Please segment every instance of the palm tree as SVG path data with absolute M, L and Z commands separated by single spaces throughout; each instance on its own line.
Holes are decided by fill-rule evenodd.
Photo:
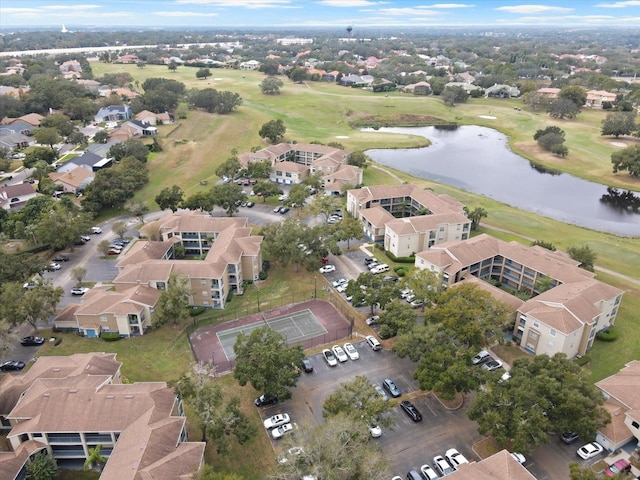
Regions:
M 108 459 L 100 454 L 103 445 L 99 444 L 93 448 L 88 450 L 88 455 L 83 466 L 84 470 L 90 470 L 94 468 L 94 464 L 98 469 L 100 472 Z

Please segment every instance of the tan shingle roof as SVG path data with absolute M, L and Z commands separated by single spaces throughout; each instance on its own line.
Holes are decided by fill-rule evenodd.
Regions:
M 85 168 L 78 167 L 70 171 L 62 173 L 53 172 L 48 174 L 49 177 L 54 183 L 59 181 L 60 182 L 71 186 L 76 187 L 80 186 L 86 179 L 94 176 L 93 172 Z
M 383 208 L 379 206 L 374 207 L 360 210 L 359 213 L 363 219 L 365 219 L 373 225 L 380 228 L 389 222 L 395 220 L 395 217 Z
M 157 259 L 161 259 L 166 255 L 172 244 L 179 241 L 179 239 L 173 237 L 166 242 L 158 241 L 137 241 L 127 249 L 126 256 L 119 260 L 116 266 L 122 268 L 128 265 L 141 263 L 147 260 Z
M 358 189 L 349 190 L 349 193 L 359 200 L 363 207 L 365 203 L 370 201 L 391 198 L 409 197 L 426 207 L 434 214 L 455 213 L 453 212 L 462 213 L 463 204 L 447 195 L 438 195 L 429 190 L 423 190 L 414 185 L 408 184 L 402 185 L 377 185 L 365 187 Z
M 273 169 L 279 171 L 288 172 L 301 173 L 309 170 L 310 168 L 309 166 L 294 162 L 285 161 L 283 162 L 279 162 L 275 165 L 274 165 Z
M 458 470 L 447 476 L 448 479 L 455 480 L 536 480 L 534 476 L 523 466 L 514 459 L 507 450 L 503 450 L 479 462 L 475 462 L 461 465 Z
M 619 372 L 604 379 L 596 383 L 596 386 L 632 410 L 640 410 L 640 360 L 635 360 L 626 364 Z
M 608 411 L 611 416 L 611 422 L 604 426 L 599 428 L 597 431 L 601 433 L 614 443 L 619 443 L 634 437 L 628 427 L 624 424 L 625 416 L 625 408 L 620 406 L 618 403 L 610 401 L 604 401 L 603 408 Z

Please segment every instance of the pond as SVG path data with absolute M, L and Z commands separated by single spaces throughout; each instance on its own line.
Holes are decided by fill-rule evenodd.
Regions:
M 426 137 L 433 143 L 430 147 L 415 149 L 373 149 L 365 152 L 377 163 L 391 167 L 420 178 L 424 178 L 488 197 L 515 207 L 571 224 L 624 236 L 640 236 L 640 194 L 616 189 L 581 179 L 565 173 L 549 171 L 512 152 L 509 148 L 506 136 L 496 130 L 479 126 L 433 127 L 395 127 L 381 128 L 376 131 L 420 135 Z

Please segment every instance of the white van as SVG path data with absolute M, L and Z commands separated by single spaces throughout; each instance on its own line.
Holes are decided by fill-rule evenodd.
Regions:
M 369 335 L 365 337 L 365 339 L 367 343 L 372 349 L 372 350 L 377 351 L 382 349 L 382 347 L 380 343 L 374 336 L 370 335 Z
M 389 266 L 386 264 L 380 264 L 371 269 L 371 273 L 376 274 L 387 272 L 390 270 Z

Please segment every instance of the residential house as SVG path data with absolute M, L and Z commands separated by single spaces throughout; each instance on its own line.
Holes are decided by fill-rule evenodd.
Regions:
M 604 408 L 611 414 L 612 421 L 597 432 L 595 439 L 609 451 L 614 451 L 631 441 L 635 441 L 636 445 L 640 443 L 640 360 L 635 360 L 626 364 L 619 372 L 600 381 L 595 384 L 602 392 L 605 398 Z
M 536 480 L 536 477 L 532 474 L 522 465 L 506 450 L 502 450 L 480 461 L 461 465 L 452 473 L 447 476 L 448 479 L 455 480 Z
M 70 303 L 59 313 L 54 317 L 54 324 L 57 328 L 76 331 L 89 338 L 98 338 L 102 332 L 116 332 L 125 337 L 144 334 L 153 324 L 152 315 L 162 292 L 157 289 L 142 285 L 138 285 L 116 291 L 111 291 L 100 289 L 92 289 L 83 296 L 82 303 Z
M 108 141 L 105 143 L 93 143 L 88 146 L 85 150 L 86 153 L 91 153 L 96 155 L 102 158 L 108 158 L 111 147 L 116 144 L 121 143 L 121 141 L 113 139 Z
M 140 121 L 136 119 L 133 119 L 128 121 L 123 124 L 110 135 L 110 137 L 114 137 L 114 135 L 119 129 L 129 127 L 135 132 L 134 137 L 145 136 L 152 136 L 157 135 L 157 128 L 154 126 L 145 122 Z
M 432 93 L 431 87 L 429 82 L 422 81 L 417 83 L 413 84 L 406 85 L 403 90 L 408 93 L 412 93 L 416 95 L 428 95 Z
M 112 105 L 105 107 L 100 108 L 96 115 L 94 117 L 95 122 L 99 123 L 104 122 L 115 122 L 119 121 L 128 120 L 132 117 L 132 113 L 131 108 L 127 105 Z
M 336 82 L 337 79 L 340 74 L 340 72 L 336 70 L 333 71 L 324 73 L 321 77 L 323 81 L 332 82 Z
M 463 89 L 467 94 L 471 94 L 472 91 L 480 91 L 483 89 L 480 86 L 465 82 L 449 82 L 445 85 L 445 89 L 447 87 L 459 87 Z
M 361 168 L 352 165 L 338 164 L 328 172 L 324 173 L 322 179 L 322 187 L 325 193 L 330 193 L 334 195 L 341 195 L 347 191 L 350 188 L 361 185 L 363 182 L 363 172 Z M 320 160 L 312 165 L 312 170 L 316 163 L 320 163 Z M 322 171 L 326 172 L 326 168 Z
M 545 87 L 537 90 L 536 91 L 537 93 L 550 99 L 557 99 L 559 95 L 561 88 Z
M 241 62 L 239 66 L 240 71 L 241 70 L 258 70 L 260 67 L 260 62 L 259 62 L 255 60 L 248 60 L 250 61 Z
M 351 74 L 341 77 L 338 81 L 338 83 L 343 86 L 356 87 L 363 87 L 370 86 L 373 82 L 374 78 L 370 75 L 361 75 Z
M 623 291 L 595 279 L 593 273 L 577 267 L 580 263 L 559 252 L 553 252 L 538 246 L 525 246 L 514 241 L 507 242 L 482 234 L 468 240 L 447 242 L 416 254 L 415 267 L 433 271 L 442 278 L 442 288 L 447 288 L 472 277 L 489 282 L 498 282 L 506 289 L 525 293 L 533 297 L 520 305 L 515 312 L 516 320 L 513 333 L 513 341 L 532 354 L 547 354 L 564 353 L 570 358 L 585 354 L 593 344 L 596 333 L 614 324 Z
M 85 169 L 91 172 L 95 172 L 103 168 L 111 167 L 112 163 L 112 159 L 103 157 L 87 150 L 82 155 L 75 157 L 61 165 L 57 169 L 57 173 L 67 173 L 79 168 Z
M 142 229 L 142 233 L 158 231 L 163 242 L 169 242 L 165 250 L 155 247 L 155 258 L 148 258 L 138 263 L 127 262 L 128 254 L 118 263 L 119 273 L 113 282 L 117 292 L 138 285 L 143 285 L 160 290 L 165 289 L 172 274 L 188 279 L 192 292 L 190 304 L 196 306 L 204 306 L 212 308 L 224 308 L 230 293 L 239 294 L 245 293 L 243 282 L 257 280 L 262 269 L 262 237 L 252 236 L 247 218 L 233 217 L 212 217 L 206 213 L 189 211 L 178 213 L 168 213 L 155 222 L 150 222 Z M 175 243 L 181 243 L 187 256 L 204 256 L 204 260 L 178 260 L 170 257 L 169 249 Z
M 21 183 L 23 184 L 8 185 L 0 187 L 0 207 L 6 210 L 17 210 L 23 207 L 28 200 L 38 195 L 32 184 L 28 183 Z
M 101 455 L 107 459 L 100 476 L 101 480 L 134 480 L 146 478 L 157 480 L 191 479 L 202 467 L 205 442 L 188 442 L 183 405 L 180 397 L 163 382 L 146 382 L 127 384 L 121 383 L 120 362 L 115 361 L 115 354 L 90 353 L 72 355 L 68 357 L 39 357 L 30 370 L 22 375 L 7 375 L 0 383 L 0 394 L 4 426 L 11 427 L 6 437 L 12 452 L 0 453 L 0 470 L 4 478 L 14 480 L 25 478 L 26 464 L 37 451 L 45 451 L 54 458 L 60 467 L 76 467 L 88 458 L 90 450 L 101 444 Z
M 74 168 L 73 170 L 62 172 L 53 172 L 48 174 L 49 177 L 55 185 L 61 186 L 63 192 L 75 194 L 84 190 L 88 184 L 92 182 L 94 178 L 94 170 L 85 168 Z
M 294 162 L 284 161 L 286 162 L 280 162 L 275 165 L 271 173 L 270 178 L 272 182 L 288 185 L 293 184 L 299 184 L 308 176 L 310 168 L 308 166 Z
M 126 55 L 121 55 L 116 61 L 116 63 L 133 64 L 137 64 L 139 61 L 139 57 L 138 59 L 137 55 L 131 54 L 124 54 Z
M 35 143 L 33 137 L 18 132 L 17 129 L 21 127 L 17 124 L 14 129 L 12 125 L 4 125 L 0 127 L 0 148 L 4 148 L 11 152 L 28 147 Z
M 80 63 L 76 60 L 68 60 L 59 65 L 60 72 L 64 74 L 69 73 L 73 73 L 82 74 L 82 67 Z
M 284 46 L 297 45 L 305 45 L 314 43 L 312 38 L 278 38 L 277 40 L 276 38 L 276 43 Z
M 142 129 L 137 125 L 135 125 L 130 122 L 126 122 L 125 124 L 119 125 L 114 128 L 109 134 L 109 141 L 125 142 L 130 139 L 137 138 L 142 136 Z
M 468 83 L 471 84 L 475 83 L 476 79 L 473 75 L 468 72 L 463 72 L 459 74 L 454 75 L 457 81 Z
M 615 93 L 608 92 L 603 90 L 588 90 L 587 93 L 587 97 L 585 105 L 592 108 L 602 108 L 604 103 L 607 102 L 612 105 L 616 103 L 617 97 Z
M 173 115 L 165 111 L 165 112 L 158 114 L 151 112 L 147 110 L 143 110 L 136 115 L 134 119 L 141 122 L 152 126 L 159 125 L 171 124 L 175 121 Z
M 485 97 L 510 98 L 515 98 L 520 96 L 520 90 L 516 86 L 512 86 L 504 84 L 494 84 L 494 85 L 485 89 Z

